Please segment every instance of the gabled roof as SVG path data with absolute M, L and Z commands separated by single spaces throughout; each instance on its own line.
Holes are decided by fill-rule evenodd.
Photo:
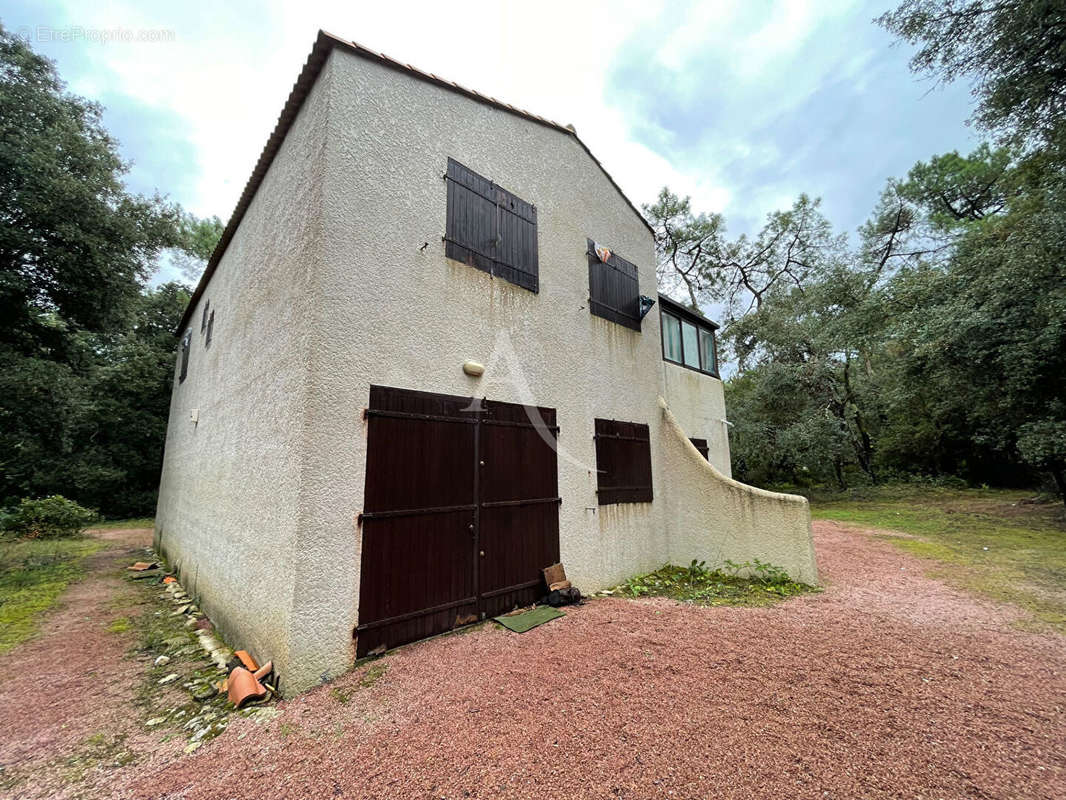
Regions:
M 176 333 L 179 337 L 188 323 L 196 306 L 236 231 L 294 120 L 332 50 L 337 48 L 465 96 L 476 101 L 505 111 L 573 137 L 600 169 L 649 230 L 653 231 L 639 210 L 625 195 L 619 186 L 578 136 L 572 125 L 566 126 L 482 94 L 369 49 L 359 44 L 320 30 L 312 50 L 283 108 L 277 123 L 266 144 L 194 292 Z

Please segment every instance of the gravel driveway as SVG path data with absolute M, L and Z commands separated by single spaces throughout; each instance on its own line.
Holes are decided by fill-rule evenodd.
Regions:
M 485 798 L 1018 797 L 1066 797 L 1066 638 L 1018 632 L 1009 626 L 1018 612 L 981 603 L 922 576 L 922 564 L 865 533 L 816 522 L 816 543 L 827 590 L 767 609 L 695 608 L 659 600 L 599 600 L 569 612 L 567 617 L 520 636 L 491 627 L 406 647 L 382 659 L 388 671 L 370 687 L 359 685 L 366 668 L 285 704 L 281 716 L 265 724 L 243 719 L 195 756 L 146 772 L 124 790 L 127 796 L 204 798 L 261 797 Z
M 864 532 L 815 522 L 815 538 L 826 591 L 763 609 L 697 608 L 660 600 L 597 600 L 523 636 L 487 627 L 402 648 L 373 664 L 388 669 L 375 681 L 362 669 L 281 706 L 279 717 L 264 721 L 241 719 L 191 757 L 150 751 L 112 777 L 112 796 L 131 798 L 538 798 L 853 798 L 1066 797 L 1066 637 L 1019 632 L 1010 626 L 1021 612 L 976 601 L 922 576 L 923 564 Z

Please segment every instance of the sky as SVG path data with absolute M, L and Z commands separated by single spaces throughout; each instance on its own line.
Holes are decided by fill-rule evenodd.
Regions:
M 822 198 L 824 211 L 839 230 L 853 231 L 866 219 L 887 179 L 938 152 L 973 150 L 979 139 L 965 123 L 971 109 L 967 86 L 937 87 L 908 71 L 909 47 L 897 44 L 871 20 L 896 4 L 891 0 L 693 0 L 488 2 L 318 2 L 94 2 L 0 0 L 0 21 L 55 61 L 70 90 L 104 105 L 104 121 L 132 165 L 126 181 L 138 193 L 163 193 L 197 215 L 228 219 L 320 28 L 561 123 L 571 123 L 634 203 L 652 202 L 663 185 L 691 198 L 695 210 L 724 213 L 729 233 L 756 232 L 769 212 L 788 207 L 800 192 Z

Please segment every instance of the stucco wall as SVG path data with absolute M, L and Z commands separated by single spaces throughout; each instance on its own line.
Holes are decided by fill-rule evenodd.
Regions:
M 671 525 L 670 558 L 671 563 L 686 565 L 694 559 L 718 566 L 728 559 L 739 563 L 756 559 L 785 569 L 793 579 L 814 585 L 818 579 L 810 525 L 809 505 L 805 497 L 767 491 L 738 482 L 721 473 L 692 446 L 666 400 L 660 401 L 662 437 L 660 441 L 663 469 L 667 471 L 678 490 L 668 493 L 663 504 Z
M 357 622 L 360 535 L 355 520 L 362 506 L 366 444 L 363 414 L 372 384 L 546 405 L 558 409 L 561 450 L 559 460 L 561 551 L 570 576 L 585 589 L 603 586 L 661 563 L 667 551 L 667 536 L 659 505 L 597 506 L 593 422 L 595 416 L 649 422 L 658 417 L 658 314 L 648 314 L 641 334 L 589 314 L 586 236 L 603 242 L 639 266 L 640 291 L 655 295 L 654 254 L 651 233 L 573 137 L 500 111 L 343 52 L 332 53 L 332 73 L 322 256 L 313 329 L 311 414 L 322 423 L 310 431 L 308 485 L 315 488 L 312 518 L 301 529 L 297 553 L 299 591 L 293 603 L 294 646 L 302 652 L 296 684 L 345 668 L 351 658 L 351 633 Z M 446 187 L 442 178 L 449 155 L 538 207 L 540 291 L 538 295 L 446 258 L 442 240 L 446 215 Z M 468 358 L 489 366 L 481 380 L 465 376 L 460 366 Z M 658 428 L 652 426 L 652 448 L 657 451 Z
M 307 418 L 310 311 L 315 295 L 312 264 L 318 261 L 327 105 L 328 69 L 321 77 L 271 167 L 203 296 L 215 314 L 211 347 L 200 330 L 202 306 L 194 309 L 188 377 L 179 384 L 177 360 L 156 519 L 156 540 L 186 586 L 232 644 L 275 661 L 283 678 L 289 670 L 290 613 L 295 575 L 291 569 L 301 511 Z M 195 408 L 199 422 L 190 421 Z
M 721 382 L 662 361 L 658 313 L 650 313 L 638 333 L 589 314 L 586 237 L 605 244 L 638 266 L 641 293 L 655 296 L 654 244 L 649 230 L 575 138 L 349 53 L 334 49 L 204 295 L 216 310 L 215 343 L 205 353 L 196 315 L 189 379 L 174 392 L 158 517 L 164 550 L 187 570 L 183 578 L 233 643 L 275 660 L 289 694 L 348 669 L 354 655 L 352 632 L 358 621 L 360 529 L 366 458 L 366 426 L 362 416 L 372 384 L 555 407 L 559 432 L 560 548 L 570 579 L 588 592 L 673 561 L 758 556 L 787 567 L 799 577 L 814 576 L 800 549 L 760 541 L 760 537 L 793 539 L 807 517 L 789 500 L 748 521 L 745 514 L 766 499 L 713 470 L 684 437 L 707 438 L 711 462 L 728 475 L 729 457 Z M 450 156 L 537 206 L 540 290 L 538 295 L 444 257 L 446 186 L 442 178 Z M 595 417 L 649 423 L 655 499 L 652 503 L 597 506 L 594 431 Z M 468 378 L 461 369 L 467 359 L 487 365 L 483 378 Z M 678 429 L 666 426 L 660 394 L 676 407 Z M 199 426 L 187 421 L 193 407 L 199 408 Z
M 731 462 L 727 426 L 723 420 L 727 419 L 722 382 L 718 378 L 660 359 L 661 378 L 664 397 L 681 428 L 688 438 L 702 438 L 708 441 L 708 459 L 724 476 L 731 477 Z

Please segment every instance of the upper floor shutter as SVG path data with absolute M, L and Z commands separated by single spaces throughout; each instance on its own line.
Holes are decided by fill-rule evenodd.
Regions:
M 537 232 L 537 214 L 534 206 L 483 177 L 449 157 L 447 177 L 446 255 L 535 292 L 539 291 Z
M 606 263 L 601 261 L 596 252 L 594 243 L 590 238 L 587 243 L 588 249 L 590 310 L 592 314 L 617 323 L 637 331 L 641 331 L 640 299 L 637 266 L 612 252 Z

